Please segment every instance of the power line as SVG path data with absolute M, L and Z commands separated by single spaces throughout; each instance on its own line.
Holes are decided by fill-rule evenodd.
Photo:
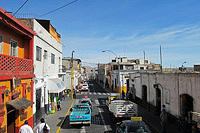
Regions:
M 46 13 L 39 16 L 39 17 L 47 15 L 58 10 L 63 8 L 76 2 L 80 0 L 75 0 L 73 1 L 72 1 L 60 7 Z
M 29 1 L 27 0 L 19 7 L 21 8 L 17 8 L 19 9 L 13 14 L 14 17 L 16 13 Z

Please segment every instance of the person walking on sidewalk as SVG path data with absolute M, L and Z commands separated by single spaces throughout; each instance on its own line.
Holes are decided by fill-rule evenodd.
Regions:
M 57 103 L 57 109 L 60 110 L 61 110 L 61 103 L 60 98 Z
M 168 133 L 166 132 L 167 120 L 168 118 L 166 110 L 167 109 L 163 109 L 160 115 L 161 123 L 162 131 L 160 132 L 164 133 Z
M 73 89 L 73 98 L 76 99 L 76 89 Z
M 28 125 L 28 121 L 26 119 L 23 126 L 21 126 L 19 133 L 33 133 L 33 132 L 32 128 Z
M 125 93 L 122 89 L 122 99 L 123 101 L 125 97 Z
M 50 128 L 45 122 L 44 118 L 42 118 L 40 119 L 41 123 L 37 126 L 36 133 L 49 133 L 50 132 Z

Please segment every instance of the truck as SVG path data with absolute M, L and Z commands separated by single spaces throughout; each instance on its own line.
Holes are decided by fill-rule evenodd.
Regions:
M 106 105 L 109 109 L 109 103 L 110 105 L 111 101 L 118 99 L 119 99 L 120 95 L 119 93 L 111 93 L 110 96 L 109 95 L 106 101 Z
M 74 105 L 74 107 L 70 109 L 71 113 L 69 117 L 69 123 L 70 125 L 79 124 L 86 124 L 91 125 L 91 111 L 90 106 L 89 104 L 81 103 L 82 104 L 78 104 Z
M 138 115 L 138 111 L 137 113 L 138 109 L 137 104 L 136 104 L 133 102 L 126 100 L 113 100 L 109 105 L 109 109 L 111 116 L 112 118 L 113 116 L 113 120 L 117 122 L 117 120 L 129 119 L 134 116 L 137 116 Z

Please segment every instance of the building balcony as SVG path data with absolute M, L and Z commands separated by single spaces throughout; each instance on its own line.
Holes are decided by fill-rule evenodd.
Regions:
M 0 75 L 24 75 L 33 74 L 33 61 L 29 59 L 20 58 L 12 56 L 4 55 L 0 54 Z

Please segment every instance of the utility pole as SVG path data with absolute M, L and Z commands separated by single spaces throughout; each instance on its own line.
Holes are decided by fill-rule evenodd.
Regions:
M 72 51 L 71 65 L 71 98 L 73 101 L 73 81 L 74 77 L 73 72 L 73 55 L 75 51 Z
M 144 55 L 144 65 L 145 63 L 145 51 L 143 51 Z
M 160 63 L 161 67 L 160 66 L 161 69 L 161 73 L 162 71 L 162 55 L 161 44 L 160 47 L 160 61 L 161 65 Z

